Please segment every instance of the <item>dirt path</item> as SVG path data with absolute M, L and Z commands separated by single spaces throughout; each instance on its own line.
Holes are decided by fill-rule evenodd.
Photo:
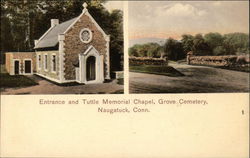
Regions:
M 180 77 L 171 77 L 159 75 L 155 75 L 142 73 L 135 73 L 131 72 L 129 73 L 130 81 L 130 93 L 204 93 L 227 92 L 249 92 L 249 73 L 244 72 L 240 72 L 228 70 L 209 67 L 203 66 L 195 66 L 183 64 L 169 64 L 173 67 L 185 75 L 186 76 Z
M 78 84 L 67 86 L 63 86 L 57 85 L 53 83 L 43 79 L 36 77 L 31 77 L 34 79 L 40 84 L 38 85 L 29 87 L 21 88 L 9 88 L 0 93 L 4 95 L 15 94 L 102 94 L 119 92 L 123 92 L 123 85 L 118 85 L 116 82 L 116 80 L 113 81 L 108 83 L 98 84 L 80 85 Z

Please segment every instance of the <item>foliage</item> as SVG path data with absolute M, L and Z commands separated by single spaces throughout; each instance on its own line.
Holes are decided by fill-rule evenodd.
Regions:
M 162 48 L 158 43 L 146 43 L 148 44 L 143 44 L 141 45 L 137 44 L 130 48 L 129 49 L 129 54 L 130 56 L 143 57 L 159 57 L 161 56 Z
M 220 55 L 225 55 L 227 51 L 226 50 L 223 46 L 216 46 L 213 50 L 213 55 L 219 56 Z
M 105 9 L 103 5 L 106 1 L 104 0 L 69 0 L 71 1 L 63 0 L 20 0 L 16 1 L 8 0 L 1 0 L 1 52 L 14 51 L 32 51 L 34 46 L 34 40 L 39 39 L 50 26 L 50 19 L 57 19 L 61 22 L 71 19 L 80 15 L 82 11 L 82 6 L 83 2 L 88 3 L 88 9 L 90 13 L 101 27 L 103 28 L 106 33 L 111 35 L 110 55 L 111 59 L 109 59 L 115 63 L 111 63 L 111 69 L 115 67 L 121 69 L 122 67 L 121 62 L 123 55 L 123 27 L 122 18 L 123 16 L 121 10 L 115 10 L 110 13 Z
M 204 38 L 205 42 L 207 43 L 210 48 L 211 52 L 210 54 L 213 55 L 222 55 L 226 53 L 226 51 L 224 47 L 223 46 L 224 37 L 221 34 L 217 33 L 209 33 L 205 35 Z
M 209 33 L 204 35 L 204 39 L 205 41 L 212 50 L 219 46 L 222 46 L 223 45 L 224 37 L 219 33 Z
M 211 50 L 209 46 L 205 41 L 202 35 L 200 34 L 196 34 L 198 35 L 195 35 L 193 42 L 193 51 L 194 55 L 211 55 Z
M 224 35 L 224 38 L 223 45 L 226 50 L 227 54 L 245 54 L 249 53 L 249 35 L 244 33 L 232 33 Z
M 182 34 L 182 39 L 181 40 L 183 47 L 184 52 L 187 52 L 192 51 L 193 46 L 193 42 L 194 38 L 192 35 L 184 34 L 183 36 Z
M 233 33 L 222 35 L 219 33 L 208 33 L 203 36 L 200 34 L 196 34 L 195 36 L 189 35 L 183 35 L 181 41 L 183 45 L 184 52 L 186 53 L 190 51 L 193 51 L 194 55 L 222 55 L 249 54 L 249 34 L 241 33 Z
M 109 28 L 109 34 L 111 35 L 110 54 L 111 69 L 114 70 L 122 70 L 123 68 L 123 44 L 124 46 L 123 37 L 123 15 L 121 11 L 119 10 L 113 10 L 109 16 L 110 22 L 109 26 L 106 27 Z
M 209 56 L 214 55 L 212 56 L 229 55 L 240 55 L 249 54 L 249 34 L 241 33 L 233 33 L 222 35 L 219 33 L 208 33 L 203 36 L 202 34 L 197 34 L 194 36 L 187 34 L 183 34 L 181 40 L 179 41 L 172 38 L 168 38 L 165 43 L 163 47 L 156 43 L 149 43 L 141 45 L 137 44 L 130 48 L 129 49 L 129 55 L 139 57 L 160 57 L 163 51 L 168 57 L 168 59 L 176 61 L 179 60 L 184 59 L 189 51 L 192 51 L 194 55 L 201 56 Z
M 170 38 L 168 39 L 167 39 L 165 44 L 164 45 L 164 52 L 167 54 L 168 58 L 168 59 L 177 61 L 178 60 L 185 58 L 185 53 L 184 55 L 183 47 L 182 43 L 178 41 L 171 38 Z

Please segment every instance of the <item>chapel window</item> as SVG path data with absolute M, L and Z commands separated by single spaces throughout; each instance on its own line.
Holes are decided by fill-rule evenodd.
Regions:
M 56 72 L 56 55 L 52 55 L 52 71 L 55 72 Z
M 48 56 L 46 54 L 44 57 L 44 69 L 47 70 L 48 68 Z
M 38 67 L 40 70 L 41 66 L 41 55 L 38 55 Z
M 87 29 L 89 28 L 85 28 L 81 30 L 80 34 L 80 38 L 83 43 L 89 43 L 92 39 L 92 34 L 91 30 Z

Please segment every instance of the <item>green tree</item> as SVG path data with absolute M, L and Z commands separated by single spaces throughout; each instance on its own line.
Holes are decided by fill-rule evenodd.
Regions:
M 249 34 L 241 33 L 231 33 L 229 34 L 225 34 L 224 37 L 223 45 L 226 50 L 226 53 L 229 54 L 245 54 L 249 53 Z
M 144 45 L 140 45 L 140 48 L 139 46 L 137 50 L 139 57 L 147 57 L 147 47 L 144 43 Z
M 205 34 L 204 37 L 205 42 L 209 45 L 212 49 L 218 46 L 221 46 L 223 43 L 224 38 L 223 37 L 220 33 L 207 33 L 209 34 Z
M 218 46 L 214 48 L 213 51 L 213 55 L 219 56 L 220 55 L 225 55 L 226 53 L 226 49 L 222 46 Z
M 202 35 L 200 34 L 196 34 L 193 41 L 193 47 L 192 49 L 195 55 L 200 55 L 202 56 L 207 55 L 211 55 L 212 53 L 211 49 L 207 43 L 205 41 Z
M 161 51 L 162 47 L 157 43 L 148 43 L 144 44 L 136 44 L 132 47 L 129 48 L 129 54 L 130 56 L 143 57 L 160 57 L 161 55 Z
M 137 44 L 135 45 L 134 46 L 129 48 L 129 56 L 133 56 L 138 57 L 139 56 L 137 50 L 138 52 L 138 49 L 139 45 Z
M 213 55 L 219 55 L 217 54 L 223 55 L 223 53 L 225 53 L 223 46 L 224 37 L 221 34 L 217 33 L 207 33 L 209 34 L 205 34 L 204 39 L 205 41 L 208 45 L 212 51 L 213 53 Z
M 13 40 L 10 35 L 11 29 L 11 25 L 10 21 L 7 17 L 6 18 L 4 14 L 1 14 L 1 30 L 5 30 L 3 31 L 1 31 L 1 51 L 9 51 L 13 50 Z
M 33 40 L 34 40 L 33 36 L 33 32 L 34 30 L 33 25 L 35 21 L 35 14 L 36 14 L 40 13 L 37 7 L 37 3 L 39 3 L 39 0 L 32 0 L 34 1 L 28 0 L 11 1 L 9 0 L 2 0 L 1 3 L 1 13 L 4 13 L 4 16 L 7 17 L 10 25 L 10 31 L 7 36 L 10 36 L 13 40 L 12 44 L 14 49 L 18 51 L 25 51 L 23 50 L 30 51 L 32 48 Z M 5 25 L 5 22 L 9 23 L 7 21 L 3 21 L 3 25 Z M 6 30 L 1 30 L 1 32 L 5 31 Z M 2 18 L 1 16 L 1 20 L 2 22 Z
M 190 52 L 188 51 L 192 51 L 194 43 L 193 44 L 194 37 L 192 35 L 185 34 L 181 36 L 183 37 L 182 38 L 181 41 L 183 45 L 183 49 L 185 53 Z
M 164 52 L 167 54 L 168 58 L 168 59 L 177 61 L 178 60 L 185 58 L 185 56 L 183 48 L 183 44 L 180 42 L 172 38 L 168 38 L 170 39 L 167 39 L 164 45 Z
M 157 43 L 148 43 L 147 45 L 146 43 L 147 53 L 147 57 L 160 57 L 160 50 L 161 46 Z
M 123 59 L 124 55 L 123 48 L 124 43 L 123 38 L 123 15 L 122 11 L 118 10 L 113 10 L 110 14 L 108 19 L 110 20 L 110 24 L 108 25 L 107 23 L 106 28 L 107 32 L 111 35 L 110 55 L 111 59 L 110 58 L 111 64 L 112 71 L 113 70 L 119 70 L 123 69 Z

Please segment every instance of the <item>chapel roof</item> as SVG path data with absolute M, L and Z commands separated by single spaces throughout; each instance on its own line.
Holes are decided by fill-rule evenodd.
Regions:
M 97 26 L 104 36 L 107 36 L 100 26 L 96 23 L 92 16 L 88 13 L 87 6 L 88 6 L 87 3 L 83 3 L 83 9 L 82 14 L 79 16 L 64 22 L 60 24 L 58 24 L 50 28 L 38 41 L 35 45 L 34 49 L 44 48 L 48 48 L 55 47 L 58 43 L 58 35 L 63 34 L 67 31 L 67 30 L 80 16 L 84 14 L 86 14 L 93 20 L 95 25 Z M 109 38 L 108 39 L 109 41 Z
M 76 17 L 74 18 L 57 25 L 50 29 L 49 28 L 49 32 L 46 33 L 44 37 L 41 37 L 43 38 L 39 40 L 35 47 L 35 49 L 42 48 L 54 47 L 58 44 L 59 40 L 58 42 L 58 36 L 59 34 L 63 34 L 68 28 L 78 17 Z

